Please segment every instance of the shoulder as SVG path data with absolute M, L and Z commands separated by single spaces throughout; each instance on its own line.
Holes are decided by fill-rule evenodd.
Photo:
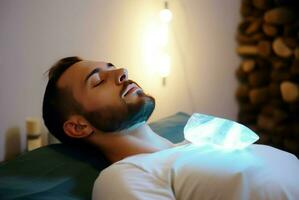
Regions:
M 142 181 L 145 172 L 139 168 L 133 165 L 124 163 L 115 163 L 102 171 L 94 183 L 93 190 L 93 199 L 114 199 L 125 196 L 127 197 L 123 199 L 129 199 L 131 190 L 130 188 Z
M 95 182 L 95 186 L 97 185 L 101 187 L 103 184 L 108 185 L 117 183 L 120 184 L 127 179 L 128 176 L 133 173 L 143 173 L 142 171 L 138 170 L 139 169 L 135 166 L 128 164 L 124 163 L 126 164 L 120 163 L 121 164 L 115 163 L 105 169 L 100 173 Z
M 136 165 L 129 163 L 115 163 L 101 172 L 99 176 L 96 180 L 94 184 L 92 196 L 92 200 L 101 199 L 111 200 L 120 199 L 161 199 L 161 200 L 165 199 L 169 200 L 174 198 L 170 185 L 168 185 L 152 174 L 146 171 L 140 167 Z

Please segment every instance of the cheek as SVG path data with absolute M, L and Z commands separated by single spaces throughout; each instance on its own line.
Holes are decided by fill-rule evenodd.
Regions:
M 95 109 L 99 109 L 109 107 L 120 107 L 124 105 L 124 102 L 122 98 L 120 97 L 119 92 L 111 90 L 105 88 L 101 88 L 102 90 L 93 91 L 87 94 L 86 98 L 85 99 L 85 107 L 86 111 L 94 111 Z

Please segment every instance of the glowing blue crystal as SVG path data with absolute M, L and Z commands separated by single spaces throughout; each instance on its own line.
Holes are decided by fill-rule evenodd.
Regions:
M 185 139 L 196 145 L 211 145 L 215 147 L 230 150 L 243 149 L 257 141 L 260 138 L 257 134 L 247 127 L 234 121 L 203 114 L 195 113 L 189 119 L 184 129 L 184 135 Z

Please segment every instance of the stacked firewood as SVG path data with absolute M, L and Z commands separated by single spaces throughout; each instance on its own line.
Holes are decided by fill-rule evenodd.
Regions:
M 299 0 L 242 0 L 241 9 L 242 20 L 238 27 L 237 39 L 238 43 L 237 53 L 241 56 L 242 60 L 240 65 L 236 71 L 236 75 L 240 83 L 236 91 L 236 96 L 239 103 L 239 111 L 238 118 L 239 122 L 248 126 L 258 133 L 260 137 L 260 143 L 271 145 L 299 155 Z

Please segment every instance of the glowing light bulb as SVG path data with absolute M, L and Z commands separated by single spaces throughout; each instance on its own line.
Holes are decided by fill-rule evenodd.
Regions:
M 167 23 L 171 21 L 172 19 L 172 14 L 170 10 L 166 8 L 160 11 L 160 17 L 161 21 Z
M 145 36 L 144 47 L 145 47 L 144 56 L 145 64 L 152 70 L 148 70 L 152 73 L 156 73 L 163 78 L 163 85 L 165 85 L 165 78 L 170 75 L 171 67 L 171 58 L 168 51 L 169 47 L 168 48 L 169 40 L 169 23 L 172 18 L 172 13 L 168 8 L 168 4 L 166 0 L 164 3 L 164 9 L 160 11 L 160 20 L 152 24 L 148 29 Z

